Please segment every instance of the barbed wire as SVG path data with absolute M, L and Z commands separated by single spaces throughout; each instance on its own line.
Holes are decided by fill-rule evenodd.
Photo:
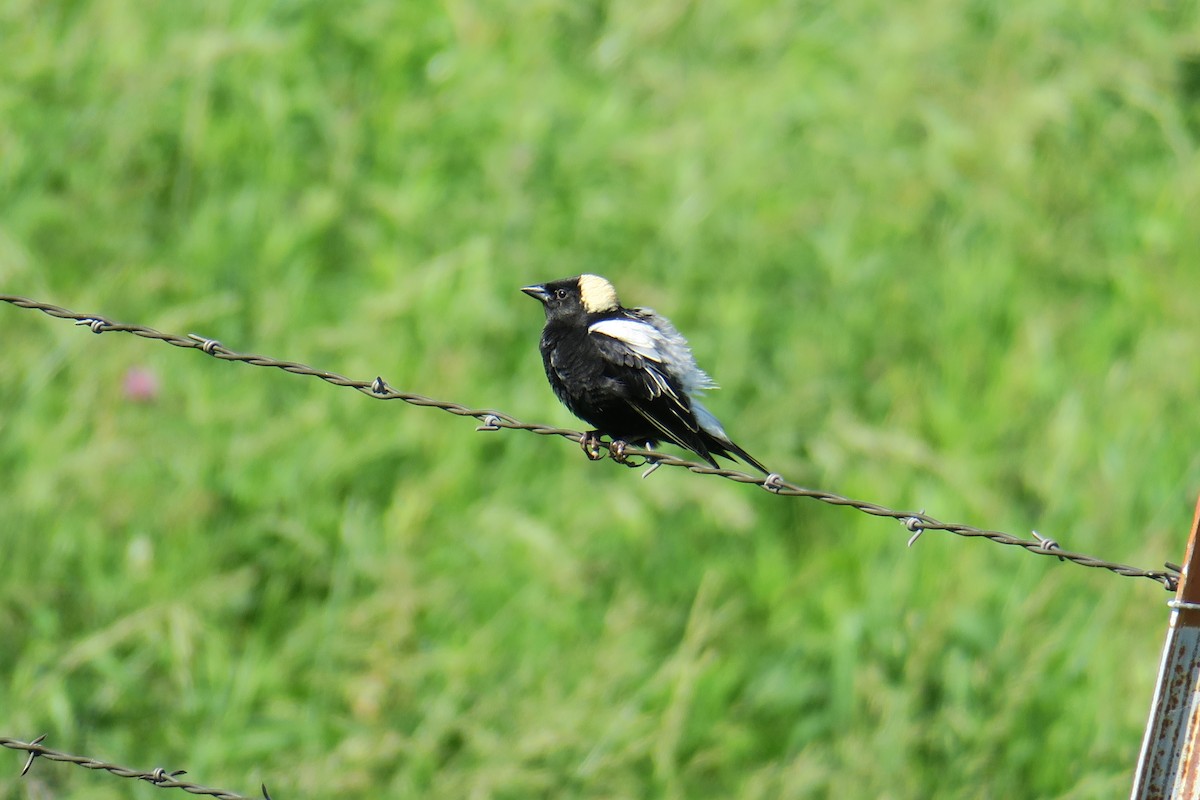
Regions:
M 602 442 L 578 431 L 546 425 L 526 423 L 497 410 L 475 408 L 391 388 L 381 376 L 369 381 L 351 379 L 336 373 L 314 369 L 308 365 L 230 350 L 218 341 L 195 334 L 182 335 L 162 332 L 145 326 L 112 322 L 103 316 L 74 312 L 57 306 L 18 296 L 0 294 L 0 301 L 87 326 L 94 333 L 123 332 L 188 349 L 195 349 L 220 360 L 241 362 L 256 366 L 280 369 L 293 374 L 311 376 L 334 385 L 351 388 L 374 399 L 402 401 L 415 406 L 436 408 L 458 416 L 475 418 L 479 422 L 476 431 L 521 430 L 540 435 L 561 437 L 579 443 L 594 461 L 606 455 L 627 466 L 658 465 L 681 467 L 693 473 L 718 476 L 736 482 L 756 485 L 776 495 L 807 498 L 832 505 L 852 508 L 865 514 L 898 520 L 912 535 L 907 542 L 911 547 L 925 531 L 942 531 L 968 538 L 981 538 L 1002 545 L 1021 548 L 1036 555 L 1051 556 L 1076 565 L 1105 570 L 1121 576 L 1151 579 L 1173 593 L 1177 588 L 1180 569 L 1168 563 L 1165 570 L 1147 570 L 1063 549 L 1056 540 L 1032 531 L 1029 539 L 1000 531 L 941 521 L 923 512 L 904 511 L 790 483 L 776 472 L 763 477 L 728 468 L 714 467 L 655 450 L 630 447 L 622 442 Z
M 42 735 L 30 742 L 0 736 L 0 746 L 14 750 L 28 752 L 28 757 L 19 775 L 26 776 L 37 758 L 45 758 L 49 760 L 74 764 L 86 769 L 106 771 L 119 777 L 145 781 L 163 789 L 176 788 L 192 794 L 212 797 L 221 800 L 255 800 L 247 796 L 176 779 L 187 772 L 185 770 L 168 771 L 163 768 L 157 768 L 148 772 L 118 765 L 87 757 L 74 755 L 54 750 L 41 744 L 46 737 Z M 264 783 L 261 787 L 262 800 L 272 800 Z

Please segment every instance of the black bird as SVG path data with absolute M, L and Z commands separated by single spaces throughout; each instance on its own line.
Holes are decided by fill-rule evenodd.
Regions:
M 539 344 L 548 380 L 557 397 L 573 414 L 599 429 L 589 436 L 603 433 L 618 441 L 649 448 L 665 440 L 695 453 L 716 468 L 714 455 L 729 458 L 737 457 L 767 474 L 766 468 L 730 439 L 718 420 L 697 399 L 701 391 L 718 387 L 696 364 L 686 340 L 667 319 L 649 309 L 621 307 L 613 285 L 600 276 L 587 274 L 520 289 L 543 304 L 547 320 Z

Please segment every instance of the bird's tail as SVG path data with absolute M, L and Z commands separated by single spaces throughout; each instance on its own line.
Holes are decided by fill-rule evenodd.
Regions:
M 726 441 L 721 443 L 723 447 L 731 453 L 760 471 L 765 475 L 770 474 L 770 471 L 757 460 L 740 447 L 731 441 Z

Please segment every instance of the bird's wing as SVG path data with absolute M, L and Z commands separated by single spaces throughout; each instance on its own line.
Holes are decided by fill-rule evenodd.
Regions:
M 708 450 L 697 433 L 700 427 L 692 406 L 692 399 L 674 373 L 662 332 L 649 323 L 632 319 L 609 319 L 599 321 L 589 326 L 589 332 L 603 358 L 622 369 L 620 375 L 628 393 L 627 398 L 632 408 L 663 434 L 665 439 L 702 454 Z
M 605 357 L 621 359 L 620 363 L 631 366 L 627 359 L 646 359 L 662 366 L 667 355 L 661 332 L 648 322 L 626 318 L 617 318 L 598 321 L 589 326 L 589 333 L 601 335 L 597 340 L 600 344 Z M 606 338 L 616 346 L 611 348 L 604 348 L 603 342 Z
M 716 383 L 697 365 L 687 341 L 668 319 L 647 308 L 635 308 L 626 310 L 632 317 L 652 327 L 657 333 L 656 342 L 659 352 L 664 355 L 684 389 L 692 396 L 705 390 L 718 388 Z
M 629 317 L 601 320 L 589 326 L 590 337 L 606 360 L 617 367 L 631 408 L 649 422 L 665 439 L 694 452 L 715 466 L 716 462 L 712 454 L 739 458 L 765 473 L 767 469 L 731 440 L 718 420 L 695 396 L 703 390 L 717 386 L 696 364 L 687 343 L 670 322 L 647 309 L 629 309 Z

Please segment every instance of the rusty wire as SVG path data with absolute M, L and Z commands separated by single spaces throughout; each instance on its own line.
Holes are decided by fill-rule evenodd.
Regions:
M 46 737 L 42 735 L 30 742 L 0 736 L 0 746 L 29 753 L 20 774 L 25 777 L 37 758 L 69 763 L 88 769 L 106 771 L 119 777 L 145 781 L 161 788 L 176 788 L 192 794 L 212 797 L 221 800 L 254 800 L 247 796 L 176 779 L 181 775 L 186 774 L 186 770 L 168 771 L 161 767 L 147 772 L 118 765 L 87 757 L 74 755 L 51 749 L 41 744 Z M 261 787 L 263 800 L 272 800 L 264 783 Z
M 733 469 L 719 468 L 677 457 L 661 451 L 635 448 L 617 442 L 608 444 L 607 451 L 613 460 L 631 466 L 641 466 L 630 461 L 630 457 L 638 457 L 657 464 L 684 468 L 694 473 L 717 476 L 737 482 L 757 485 L 776 495 L 808 498 L 832 505 L 849 507 L 869 515 L 896 519 L 913 535 L 908 541 L 911 546 L 925 531 L 942 531 L 969 538 L 980 538 L 1086 567 L 1106 570 L 1119 575 L 1153 580 L 1173 592 L 1177 587 L 1179 571 L 1169 564 L 1165 570 L 1146 570 L 1063 549 L 1058 542 L 1032 531 L 1031 539 L 958 523 L 947 523 L 921 512 L 903 511 L 793 484 L 774 473 L 761 477 Z M 436 408 L 458 416 L 471 417 L 479 421 L 476 431 L 522 430 L 541 435 L 562 437 L 582 444 L 590 459 L 602 458 L 604 454 L 579 431 L 523 422 L 499 411 L 471 408 L 460 404 L 393 389 L 380 376 L 371 381 L 355 380 L 295 362 L 283 361 L 262 355 L 238 353 L 223 346 L 219 341 L 194 334 L 185 336 L 162 332 L 146 326 L 116 323 L 98 315 L 77 313 L 60 307 L 18 296 L 0 295 L 0 300 L 22 308 L 36 310 L 57 318 L 68 319 L 97 333 L 117 331 L 164 342 L 177 347 L 199 350 L 218 359 L 280 369 L 295 374 L 315 377 L 334 385 L 352 388 L 372 398 L 387 400 L 398 399 L 413 405 Z

